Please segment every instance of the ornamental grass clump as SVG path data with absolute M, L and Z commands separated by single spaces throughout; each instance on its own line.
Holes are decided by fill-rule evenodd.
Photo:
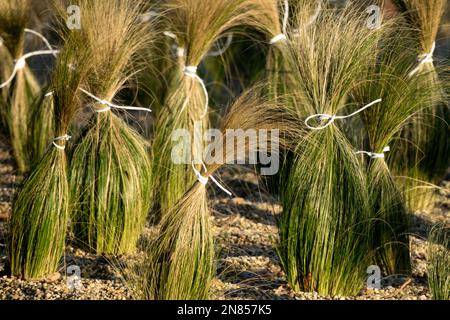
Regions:
M 253 11 L 252 0 L 228 0 L 220 1 L 198 0 L 175 0 L 167 3 L 165 9 L 165 16 L 170 27 L 167 34 L 174 38 L 177 47 L 178 65 L 178 71 L 168 82 L 170 86 L 167 93 L 164 106 L 156 116 L 157 120 L 154 129 L 154 138 L 152 144 L 153 173 L 154 183 L 153 187 L 155 204 L 162 212 L 166 212 L 175 205 L 195 179 L 192 175 L 190 161 L 201 159 L 202 143 L 194 143 L 202 136 L 205 129 L 209 127 L 208 94 L 204 81 L 197 74 L 197 69 L 202 60 L 222 34 L 232 28 L 244 24 L 246 20 Z M 184 149 L 177 153 L 173 153 L 173 147 L 177 142 L 177 137 L 172 135 L 175 129 L 184 129 L 191 133 L 191 142 L 186 144 Z
M 367 99 L 356 104 L 349 100 L 352 89 L 366 79 L 368 63 L 377 59 L 378 41 L 385 29 L 367 29 L 366 24 L 366 15 L 360 13 L 354 5 L 338 10 L 321 11 L 320 22 L 299 30 L 295 39 L 289 42 L 293 58 L 289 65 L 293 82 L 291 93 L 294 103 L 293 110 L 297 116 L 299 126 L 307 127 L 309 133 L 304 137 L 299 137 L 296 142 L 296 150 L 280 185 L 283 211 L 279 220 L 280 243 L 278 253 L 290 286 L 296 291 L 315 291 L 323 295 L 355 295 L 361 290 L 366 276 L 365 272 L 372 259 L 370 248 L 371 234 L 371 221 L 368 189 L 364 167 L 360 165 L 354 148 L 346 137 L 341 127 L 348 123 L 343 118 L 355 117 L 363 109 L 379 103 L 379 99 Z
M 433 86 L 424 87 L 421 91 L 416 89 L 422 80 L 417 77 L 409 77 L 410 62 L 408 58 L 411 54 L 412 42 L 410 29 L 399 21 L 387 22 L 389 29 L 382 41 L 383 47 L 376 63 L 372 63 L 367 75 L 371 80 L 366 82 L 355 90 L 354 98 L 357 103 L 377 98 L 383 99 L 380 103 L 365 110 L 361 114 L 366 138 L 365 143 L 359 146 L 362 154 L 363 160 L 367 167 L 367 183 L 369 190 L 371 217 L 374 221 L 372 229 L 371 246 L 375 254 L 375 262 L 388 275 L 409 275 L 411 271 L 409 248 L 409 217 L 402 192 L 395 183 L 395 178 L 390 169 L 391 157 L 396 157 L 404 141 L 398 139 L 399 135 L 409 124 L 411 120 L 426 106 L 434 104 Z
M 450 300 L 450 229 L 448 225 L 437 225 L 432 228 L 428 237 L 427 264 L 428 280 L 428 284 L 431 291 L 432 297 L 435 300 Z
M 267 53 L 266 74 L 267 83 L 269 84 L 267 93 L 269 98 L 277 98 L 285 94 L 288 76 L 285 60 L 288 53 L 286 42 L 289 41 L 290 32 L 289 23 L 290 11 L 289 0 L 280 1 L 276 0 L 255 0 L 258 6 L 257 14 L 252 22 L 254 26 L 262 31 L 267 35 L 269 48 Z
M 450 163 L 450 110 L 445 92 L 448 92 L 449 78 L 442 70 L 443 66 L 433 59 L 436 47 L 438 31 L 440 27 L 442 17 L 446 10 L 447 0 L 432 0 L 428 1 L 412 0 L 396 0 L 395 2 L 409 25 L 414 29 L 415 42 L 413 46 L 418 50 L 410 53 L 414 59 L 411 64 L 408 76 L 422 79 L 417 85 L 416 90 L 429 92 L 437 96 L 430 99 L 434 103 L 426 105 L 411 120 L 398 137 L 405 141 L 397 151 L 397 157 L 391 161 L 395 175 L 400 176 L 398 180 L 404 189 L 409 209 L 413 211 L 431 209 L 434 205 L 437 186 L 443 179 Z
M 94 114 L 81 136 L 80 141 L 74 150 L 70 164 L 70 186 L 73 203 L 72 225 L 76 243 L 81 246 L 98 254 L 118 255 L 132 253 L 145 224 L 151 202 L 151 170 L 146 141 L 113 111 L 122 109 L 129 110 L 151 111 L 149 109 L 116 105 L 111 102 L 135 72 L 139 65 L 138 57 L 141 50 L 148 45 L 152 37 L 152 31 L 142 21 L 140 17 L 142 2 L 129 0 L 113 1 L 106 0 L 90 1 L 78 1 L 81 11 L 90 13 L 83 18 L 83 28 L 77 32 L 84 41 L 85 49 L 90 52 L 92 66 L 85 86 L 80 89 L 93 106 Z M 102 28 L 96 27 L 101 20 Z
M 41 89 L 37 80 L 27 65 L 27 59 L 40 55 L 57 54 L 52 48 L 25 53 L 25 35 L 29 33 L 41 35 L 32 30 L 28 29 L 33 13 L 31 1 L 27 0 L 1 0 L 0 5 L 0 91 L 1 95 L 0 104 L 0 121 L 1 129 L 10 142 L 19 171 L 23 173 L 27 171 L 33 160 L 28 149 L 33 146 L 34 139 L 30 137 L 30 127 L 32 122 L 38 122 L 41 120 L 32 118 L 33 107 L 39 107 L 36 103 Z
M 242 155 L 249 155 L 248 150 L 257 150 L 259 146 L 255 140 L 241 139 L 235 140 L 235 134 L 233 130 L 241 129 L 245 131 L 251 129 L 257 132 L 264 130 L 270 132 L 267 136 L 268 150 L 276 154 L 277 150 L 272 142 L 278 143 L 282 146 L 288 145 L 284 139 L 277 140 L 276 134 L 272 136 L 270 129 L 278 129 L 280 137 L 286 137 L 288 133 L 298 137 L 297 128 L 290 124 L 286 117 L 282 122 L 279 116 L 281 112 L 285 112 L 280 107 L 257 98 L 252 94 L 246 94 L 237 101 L 231 109 L 222 127 L 222 135 L 210 145 L 204 159 L 201 170 L 196 170 L 193 163 L 189 173 L 194 176 L 194 181 L 185 193 L 169 211 L 163 213 L 158 237 L 145 247 L 145 256 L 139 263 L 131 267 L 125 273 L 128 284 L 135 297 L 141 299 L 171 300 L 176 299 L 206 299 L 215 270 L 215 262 L 216 256 L 214 248 L 213 230 L 210 221 L 210 210 L 206 186 L 209 182 L 212 188 L 219 188 L 229 193 L 216 179 L 213 175 L 223 164 L 215 160 L 218 155 L 224 159 L 245 160 L 235 154 L 233 150 L 246 150 Z
M 53 93 L 55 118 L 54 116 L 56 136 L 43 157 L 26 178 L 23 182 L 13 202 L 11 217 L 8 226 L 7 251 L 12 275 L 27 279 L 41 278 L 56 272 L 65 247 L 65 240 L 71 204 L 67 173 L 68 169 L 68 163 L 65 149 L 66 143 L 70 138 L 68 134 L 69 125 L 76 112 L 81 106 L 79 95 L 79 89 L 84 83 L 89 65 L 89 57 L 84 50 L 84 43 L 75 32 L 66 36 L 64 47 L 60 53 L 53 75 L 51 86 Z

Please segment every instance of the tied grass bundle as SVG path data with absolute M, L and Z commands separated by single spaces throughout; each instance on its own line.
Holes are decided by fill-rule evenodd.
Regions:
M 299 141 L 300 148 L 292 161 L 292 165 L 282 197 L 284 209 L 279 221 L 281 241 L 278 252 L 289 283 L 295 291 L 315 291 L 324 295 L 347 295 L 356 294 L 362 287 L 365 271 L 370 261 L 369 238 L 370 222 L 367 189 L 362 168 L 358 164 L 352 148 L 342 133 L 337 129 L 320 132 Z
M 89 57 L 83 49 L 84 44 L 77 36 L 75 32 L 66 39 L 64 47 L 61 52 L 52 78 L 52 89 L 54 97 L 55 125 L 55 131 L 59 138 L 54 141 L 54 145 L 49 148 L 42 159 L 35 167 L 24 181 L 13 203 L 12 213 L 8 227 L 7 251 L 12 275 L 26 279 L 41 278 L 57 271 L 60 259 L 63 253 L 71 203 L 70 199 L 67 172 L 67 159 L 64 149 L 68 138 L 67 133 L 70 122 L 81 103 L 78 97 L 78 90 L 85 78 Z
M 444 93 L 448 88 L 449 78 L 440 71 L 441 67 L 434 65 L 432 61 L 424 63 L 420 62 L 427 54 L 432 57 L 436 46 L 437 36 L 441 21 L 447 5 L 447 0 L 432 0 L 428 1 L 412 0 L 395 0 L 396 4 L 403 13 L 408 22 L 415 31 L 417 52 L 411 54 L 419 61 L 414 61 L 410 70 L 410 77 L 418 77 L 423 80 L 417 83 L 417 90 L 425 90 L 437 96 L 433 99 L 433 103 L 428 105 L 415 116 L 398 136 L 405 141 L 398 151 L 398 157 L 392 161 L 393 169 L 397 175 L 404 177 L 399 180 L 405 191 L 408 205 L 411 210 L 423 210 L 432 208 L 434 204 L 436 187 L 442 180 L 450 163 L 450 109 Z
M 268 97 L 272 99 L 282 96 L 286 93 L 286 85 L 288 74 L 285 62 L 288 51 L 285 43 L 290 35 L 289 22 L 289 0 L 284 0 L 280 1 L 276 0 L 255 0 L 259 8 L 257 14 L 252 22 L 256 28 L 261 30 L 269 37 L 268 42 L 269 47 L 267 55 L 266 70 L 266 76 L 268 84 Z
M 55 148 L 51 148 L 24 182 L 13 204 L 13 211 L 9 223 L 8 252 L 12 275 L 26 279 L 41 278 L 56 272 L 64 250 L 64 245 L 69 214 L 69 193 L 66 168 L 67 159 L 65 153 Z
M 127 126 L 125 122 L 110 112 L 99 114 L 96 118 L 86 134 L 82 136 L 82 141 L 75 149 L 71 163 L 71 176 L 70 185 L 76 204 L 73 215 L 73 226 L 76 242 L 81 246 L 100 254 L 110 254 L 119 255 L 133 252 L 140 234 L 145 224 L 150 202 L 150 161 L 142 137 Z
M 0 120 L 2 129 L 10 141 L 19 171 L 23 173 L 27 170 L 32 160 L 29 155 L 28 149 L 30 145 L 29 136 L 29 131 L 33 104 L 39 93 L 40 87 L 37 81 L 27 65 L 25 67 L 17 71 L 15 78 L 7 85 L 0 89 L 2 97 L 0 116 Z M 10 78 L 14 68 L 14 62 L 23 56 L 25 43 L 25 28 L 30 22 L 32 13 L 31 2 L 28 0 L 1 0 L 0 5 L 0 57 L 2 58 L 0 64 L 0 83 L 3 83 Z
M 298 138 L 296 142 L 297 149 L 284 175 L 285 179 L 280 185 L 283 212 L 279 220 L 280 238 L 279 255 L 289 283 L 294 290 L 315 291 L 323 295 L 354 295 L 362 288 L 365 272 L 371 257 L 369 231 L 372 223 L 369 212 L 369 197 L 364 169 L 359 163 L 354 149 L 338 126 L 340 119 L 327 124 L 330 119 L 316 120 L 308 124 L 315 127 L 325 126 L 320 130 L 311 130 L 305 139 Z M 321 13 L 320 25 L 316 24 L 300 29 L 294 41 L 289 42 L 293 58 L 289 65 L 293 81 L 292 94 L 298 122 L 317 114 L 339 115 L 354 112 L 372 100 L 366 100 L 358 104 L 346 104 L 355 85 L 365 79 L 369 61 L 375 61 L 378 52 L 377 43 L 385 29 L 371 30 L 366 27 L 366 15 L 350 6 L 340 10 L 328 10 Z
M 138 299 L 191 299 L 207 299 L 210 284 L 215 272 L 215 256 L 213 236 L 213 231 L 210 224 L 210 209 L 208 203 L 206 185 L 197 180 L 190 187 L 171 210 L 163 213 L 158 237 L 145 248 L 145 257 L 136 265 L 131 267 L 125 275 L 131 290 Z M 246 94 L 235 103 L 222 127 L 222 137 L 217 139 L 210 147 L 205 160 L 206 168 L 199 173 L 204 177 L 208 178 L 212 188 L 218 187 L 209 178 L 223 165 L 213 161 L 211 157 L 221 154 L 224 159 L 244 160 L 233 157 L 234 151 L 229 145 L 246 150 L 256 150 L 255 141 L 234 140 L 235 136 L 230 130 L 264 130 L 279 129 L 282 137 L 295 131 L 294 137 L 299 135 L 296 128 L 290 121 L 280 119 L 281 107 L 256 98 L 253 94 Z M 286 146 L 285 140 L 281 139 L 280 144 Z M 195 177 L 194 170 L 189 172 Z
M 433 87 L 427 87 L 417 90 L 417 86 L 422 80 L 417 77 L 409 77 L 409 62 L 408 57 L 411 53 L 411 44 L 410 29 L 402 25 L 400 21 L 394 20 L 385 24 L 387 31 L 383 40 L 383 48 L 378 58 L 378 63 L 373 63 L 368 71 L 367 77 L 372 79 L 356 89 L 354 97 L 357 102 L 361 103 L 370 99 L 381 98 L 382 102 L 365 110 L 361 115 L 364 125 L 364 130 L 366 135 L 365 144 L 361 145 L 361 150 L 377 153 L 381 153 L 386 146 L 390 146 L 391 152 L 386 154 L 387 160 L 383 158 L 364 159 L 367 165 L 369 194 L 371 203 L 371 214 L 375 222 L 372 231 L 372 249 L 376 251 L 375 262 L 389 275 L 410 273 L 409 241 L 409 220 L 403 195 L 395 184 L 394 177 L 390 170 L 392 159 L 398 156 L 399 148 L 404 141 L 398 139 L 399 134 L 417 114 L 426 106 L 434 103 Z
M 450 229 L 448 225 L 437 225 L 431 229 L 428 239 L 427 262 L 428 280 L 428 284 L 432 294 L 432 298 L 435 300 L 450 300 Z
M 207 98 L 201 84 L 201 80 L 193 75 L 194 71 L 208 52 L 223 33 L 232 28 L 243 24 L 253 11 L 252 0 L 228 0 L 220 1 L 198 0 L 175 0 L 167 3 L 167 19 L 170 30 L 177 38 L 176 42 L 179 50 L 178 65 L 178 71 L 170 81 L 170 87 L 167 94 L 164 107 L 157 116 L 152 147 L 154 187 L 153 187 L 156 206 L 163 212 L 167 212 L 182 196 L 192 184 L 194 180 L 190 166 L 190 160 L 198 160 L 202 158 L 201 153 L 202 147 L 201 143 L 195 143 L 195 139 L 203 135 L 204 130 L 209 127 L 209 122 L 207 110 Z M 172 153 L 173 148 L 179 141 L 172 135 L 176 129 L 184 129 L 191 133 L 190 139 L 180 153 Z
M 74 202 L 73 225 L 76 242 L 99 254 L 121 255 L 133 252 L 140 234 L 145 224 L 151 200 L 151 168 L 145 140 L 114 113 L 108 105 L 96 102 L 94 110 L 96 111 L 75 149 L 71 160 L 70 181 L 71 192 Z M 137 56 L 148 43 L 152 35 L 151 31 L 140 20 L 141 2 L 126 0 L 112 2 L 108 0 L 88 1 L 78 1 L 82 11 L 90 13 L 83 20 L 83 28 L 78 32 L 84 40 L 86 49 L 91 53 L 92 68 L 87 81 L 88 92 L 96 97 L 110 101 L 124 85 L 133 73 L 137 62 Z M 102 21 L 102 28 L 97 27 L 98 21 Z
M 215 273 L 215 256 L 213 236 L 209 218 L 209 210 L 205 185 L 195 182 L 191 188 L 183 195 L 173 209 L 163 215 L 161 223 L 161 231 L 158 239 L 148 247 L 142 268 L 146 268 L 145 279 L 134 279 L 140 281 L 133 284 L 135 293 L 139 298 L 157 300 L 195 300 L 207 298 L 211 281 Z M 136 291 L 136 285 L 141 287 Z
M 373 227 L 370 231 L 372 235 L 371 249 L 374 253 L 374 260 L 377 265 L 381 267 L 385 274 L 390 275 L 409 275 L 411 271 L 409 248 L 409 223 L 408 214 L 404 204 L 404 198 L 402 194 L 398 189 L 386 163 L 381 159 L 374 159 L 369 167 L 367 176 L 369 188 L 371 218 L 374 220 Z

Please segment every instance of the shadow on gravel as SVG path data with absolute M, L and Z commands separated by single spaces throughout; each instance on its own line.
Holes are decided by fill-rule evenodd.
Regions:
M 219 218 L 229 216 L 239 215 L 254 222 L 272 226 L 276 226 L 276 218 L 271 210 L 262 210 L 254 205 L 248 203 L 244 203 L 245 199 L 240 198 L 236 198 L 231 201 L 224 203 L 216 203 L 212 205 L 212 212 L 215 217 Z
M 272 246 L 263 245 L 247 244 L 228 244 L 220 250 L 220 254 L 221 258 L 234 257 L 243 257 L 247 256 L 262 257 L 266 257 L 275 262 L 278 263 L 278 257 Z

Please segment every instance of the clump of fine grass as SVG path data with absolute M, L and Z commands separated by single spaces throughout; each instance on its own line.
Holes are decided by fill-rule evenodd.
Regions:
M 450 300 L 450 230 L 448 226 L 442 225 L 436 225 L 430 232 L 428 239 L 429 243 L 427 253 L 428 284 L 432 294 L 432 298 L 435 300 Z
M 359 86 L 354 92 L 354 100 L 360 102 L 381 97 L 382 101 L 361 113 L 361 118 L 364 125 L 364 142 L 360 144 L 359 149 L 380 154 L 386 146 L 390 146 L 391 152 L 385 154 L 385 157 L 372 158 L 364 156 L 363 160 L 367 168 L 367 182 L 369 190 L 371 213 L 371 217 L 374 222 L 372 229 L 371 246 L 375 253 L 375 263 L 381 267 L 387 275 L 400 274 L 409 274 L 411 270 L 409 250 L 409 218 L 403 194 L 395 182 L 395 173 L 391 173 L 392 164 L 401 150 L 403 140 L 398 139 L 399 135 L 416 115 L 426 106 L 433 103 L 434 98 L 433 87 L 426 87 L 421 90 L 417 90 L 417 85 L 423 80 L 408 75 L 410 67 L 408 58 L 411 54 L 413 40 L 411 36 L 411 29 L 399 20 L 395 19 L 384 24 L 387 31 L 382 42 L 383 47 L 376 62 L 371 63 L 366 77 L 371 79 Z
M 196 180 L 188 189 L 172 209 L 163 213 L 158 237 L 145 248 L 145 257 L 138 263 L 125 272 L 126 279 L 136 299 L 206 299 L 215 270 L 215 258 L 213 232 L 210 223 L 210 209 L 208 203 L 206 185 Z M 228 130 L 239 129 L 267 130 L 274 129 L 287 133 L 298 130 L 293 126 L 291 131 L 287 120 L 281 121 L 279 117 L 280 108 L 248 94 L 240 98 L 231 110 L 222 127 L 223 136 L 215 141 L 204 160 L 206 164 L 200 174 L 211 181 L 213 174 L 221 167 L 223 163 L 214 162 L 212 157 L 220 155 L 225 159 L 244 160 L 240 158 L 233 158 L 236 148 L 251 150 L 257 148 L 253 141 L 233 141 L 234 133 Z M 282 138 L 279 143 L 286 145 Z M 228 148 L 229 143 L 235 148 Z M 211 188 L 218 187 L 212 183 Z M 195 175 L 191 168 L 191 175 Z
M 390 166 L 398 160 L 399 148 L 405 141 L 398 139 L 400 133 L 409 125 L 412 119 L 428 105 L 434 105 L 436 97 L 435 86 L 427 86 L 418 91 L 417 89 L 422 80 L 418 77 L 409 77 L 411 49 L 414 43 L 411 39 L 411 29 L 403 24 L 398 20 L 385 23 L 384 28 L 388 31 L 380 44 L 383 48 L 379 55 L 377 60 L 370 61 L 370 67 L 365 78 L 369 80 L 358 86 L 355 101 L 362 103 L 380 98 L 383 100 L 360 114 L 364 125 L 363 130 L 365 139 L 358 143 L 358 150 L 363 150 L 379 153 L 387 146 L 391 146 L 392 154 L 386 154 Z M 367 183 L 369 191 L 371 217 L 373 224 L 371 235 L 371 247 L 375 254 L 375 262 L 388 274 L 410 274 L 410 268 L 408 229 L 408 217 L 403 195 L 394 183 L 394 178 L 384 158 L 368 158 L 363 160 L 367 167 Z M 351 129 L 349 134 L 354 134 Z
M 231 28 L 243 24 L 253 11 L 251 0 L 228 0 L 220 1 L 198 0 L 175 0 L 168 3 L 165 7 L 169 30 L 175 35 L 179 53 L 177 71 L 173 77 L 167 82 L 170 84 L 163 108 L 157 115 L 157 119 L 154 129 L 154 137 L 152 145 L 153 167 L 155 205 L 164 213 L 173 207 L 194 181 L 191 173 L 190 160 L 195 159 L 201 159 L 202 144 L 194 142 L 203 136 L 204 129 L 209 128 L 208 107 L 208 98 L 202 87 L 200 79 L 193 77 L 193 69 L 197 68 L 205 56 L 222 34 Z M 180 154 L 172 154 L 173 147 L 180 143 L 172 135 L 175 129 L 186 129 L 190 134 L 190 141 L 186 142 Z
M 371 217 L 369 213 L 369 196 L 364 168 L 359 164 L 354 148 L 346 138 L 337 120 L 327 124 L 328 118 L 309 126 L 326 126 L 321 130 L 311 130 L 305 138 L 299 137 L 296 143 L 297 148 L 284 175 L 285 180 L 280 186 L 283 211 L 279 220 L 280 236 L 279 255 L 289 283 L 294 290 L 315 291 L 324 295 L 355 295 L 362 287 L 366 269 L 372 257 L 370 249 L 371 233 Z M 369 61 L 375 61 L 378 52 L 377 43 L 385 29 L 371 30 L 366 27 L 366 16 L 355 7 L 350 6 L 340 10 L 328 10 L 321 13 L 320 22 L 299 30 L 296 37 L 288 43 L 293 57 L 289 64 L 293 82 L 290 91 L 293 98 L 293 110 L 297 115 L 300 127 L 307 117 L 317 114 L 339 115 L 353 112 L 373 100 L 368 99 L 357 104 L 347 104 L 354 86 L 365 79 Z
M 94 100 L 94 114 L 72 156 L 70 170 L 70 185 L 74 204 L 73 227 L 77 243 L 99 254 L 108 254 L 119 255 L 133 252 L 140 234 L 145 224 L 151 200 L 151 168 L 144 138 L 131 128 L 106 105 Z M 81 11 L 90 12 L 83 20 L 83 26 L 78 35 L 84 39 L 85 47 L 90 53 L 93 66 L 89 74 L 84 90 L 101 100 L 111 101 L 135 71 L 137 55 L 150 41 L 152 33 L 140 20 L 142 2 L 127 0 L 112 2 L 108 0 L 90 1 L 78 1 Z M 102 21 L 102 28 L 97 28 L 98 21 Z
M 410 68 L 410 77 L 418 77 L 423 80 L 417 83 L 417 90 L 425 90 L 436 96 L 431 103 L 427 105 L 412 118 L 410 122 L 398 136 L 405 141 L 398 150 L 398 156 L 392 162 L 395 173 L 400 176 L 408 177 L 409 179 L 401 178 L 400 183 L 404 189 L 408 205 L 411 210 L 418 210 L 429 209 L 434 205 L 436 189 L 429 186 L 439 184 L 442 180 L 450 163 L 450 129 L 449 125 L 450 119 L 450 110 L 444 94 L 449 82 L 442 71 L 442 67 L 432 62 L 424 63 L 419 62 L 428 54 L 432 54 L 436 47 L 437 35 L 447 3 L 446 0 L 419 1 L 415 0 L 396 0 L 395 2 L 408 23 L 414 30 L 416 52 L 410 53 L 417 61 L 413 61 Z
M 43 158 L 23 184 L 13 205 L 13 211 L 9 223 L 8 252 L 12 275 L 27 279 L 40 278 L 56 272 L 63 252 L 69 211 L 67 176 L 66 168 L 63 164 L 67 161 L 65 153 L 53 147 Z
M 290 8 L 288 0 L 281 1 L 275 0 L 254 0 L 258 6 L 258 10 L 251 24 L 262 31 L 268 37 L 267 42 L 269 47 L 267 55 L 266 70 L 266 76 L 268 85 L 268 97 L 272 99 L 283 96 L 286 91 L 286 84 L 288 76 L 285 60 L 288 53 L 285 42 L 289 40 L 290 35 L 289 14 Z
M 73 228 L 75 236 L 75 242 L 80 246 L 98 254 L 124 254 L 133 252 L 140 234 L 145 224 L 150 202 L 151 191 L 149 186 L 150 182 L 150 162 L 142 137 L 131 129 L 119 118 L 112 114 L 99 116 L 82 138 L 82 142 L 75 149 L 71 163 L 71 171 L 70 184 L 74 199 L 76 203 L 73 214 Z
M 55 134 L 61 138 L 54 139 L 54 145 L 49 149 L 23 182 L 13 203 L 12 213 L 8 226 L 7 251 L 12 275 L 27 279 L 41 278 L 56 271 L 65 246 L 65 241 L 71 203 L 70 199 L 67 172 L 67 158 L 64 150 L 70 122 L 81 103 L 78 96 L 78 89 L 85 79 L 86 71 L 89 67 L 89 57 L 83 49 L 84 43 L 78 38 L 76 33 L 72 33 L 66 39 L 64 47 L 61 52 L 54 72 L 51 86 L 54 98 L 55 124 Z
M 25 29 L 30 22 L 32 14 L 31 0 L 2 0 L 0 3 L 0 33 L 2 57 L 2 62 L 0 62 L 0 83 L 5 85 L 0 89 L 3 98 L 2 105 L 0 112 L 0 121 L 4 131 L 10 142 L 19 171 L 23 173 L 28 169 L 31 161 L 28 150 L 29 144 L 29 127 L 32 120 L 31 116 L 33 103 L 39 92 L 40 87 L 37 81 L 27 65 L 17 71 L 14 78 L 6 84 L 15 69 L 15 62 L 24 55 L 25 39 Z

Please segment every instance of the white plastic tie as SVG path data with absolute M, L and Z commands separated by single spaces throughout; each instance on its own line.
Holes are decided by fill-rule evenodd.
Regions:
M 140 18 L 141 22 L 149 22 L 152 18 L 159 17 L 160 14 L 158 12 L 151 10 L 147 12 L 140 15 Z
M 36 31 L 31 29 L 25 28 L 24 31 L 31 34 L 36 36 L 40 38 L 44 43 L 49 50 L 53 50 L 53 48 L 45 36 L 40 33 Z M 53 54 L 56 58 L 56 54 L 57 53 Z
M 409 73 L 409 77 L 411 77 L 421 70 L 423 66 L 424 65 L 428 63 L 432 65 L 434 60 L 433 57 L 435 49 L 437 43 L 433 42 L 432 47 L 429 53 L 423 54 L 418 57 L 419 64 L 418 64 L 416 68 L 415 68 Z
M 385 153 L 390 151 L 390 147 L 388 146 L 387 146 L 383 149 L 382 153 L 378 153 L 363 151 L 359 151 L 355 153 L 358 154 L 365 154 L 369 156 L 370 158 L 374 159 L 385 158 Z
M 207 56 L 214 57 L 220 56 L 224 54 L 229 47 L 231 46 L 233 39 L 233 34 L 228 34 L 227 37 L 225 44 L 221 47 L 216 50 L 212 50 L 208 52 Z
M 26 66 L 26 59 L 27 59 L 34 56 L 45 55 L 50 55 L 48 54 L 54 55 L 58 53 L 60 51 L 56 50 L 39 50 L 41 51 L 36 51 L 28 53 L 19 58 L 16 62 L 12 73 L 10 77 L 6 81 L 1 84 L 0 85 L 0 89 L 1 89 L 9 85 L 13 80 L 18 72 Z
M 184 69 L 184 73 L 185 75 L 194 79 L 198 81 L 202 88 L 205 96 L 205 105 L 204 112 L 201 117 L 202 118 L 203 118 L 207 115 L 209 102 L 209 98 L 207 90 L 203 80 L 197 75 L 197 67 L 195 66 L 186 66 Z
M 278 42 L 281 41 L 287 40 L 286 33 L 287 33 L 287 29 L 289 18 L 289 2 L 288 0 L 284 0 L 284 14 L 282 26 L 282 33 L 279 34 L 273 37 L 270 41 L 270 45 L 273 45 Z
M 53 142 L 54 147 L 55 147 L 60 150 L 65 150 L 66 146 L 64 145 L 60 145 L 55 142 L 60 141 L 67 141 L 71 139 L 71 136 L 66 134 L 65 135 L 59 136 L 54 138 L 52 144 Z
M 191 164 L 193 170 L 199 182 L 204 185 L 207 185 L 209 178 L 223 191 L 229 195 L 231 198 L 232 194 L 232 193 L 220 184 L 212 175 L 208 177 L 203 176 L 200 171 L 199 171 L 195 168 L 194 161 L 192 161 Z M 207 169 L 205 164 L 203 161 L 201 162 L 204 172 L 207 173 Z
M 286 35 L 281 33 L 274 37 L 270 40 L 270 44 L 272 45 L 280 41 L 285 40 L 287 39 Z
M 176 56 L 179 57 L 184 57 L 185 55 L 185 48 L 181 47 L 176 47 Z
M 318 114 L 312 115 L 307 118 L 306 117 L 305 123 L 306 127 L 312 130 L 320 130 L 324 129 L 329 126 L 337 119 L 345 119 L 353 116 L 361 112 L 375 104 L 379 103 L 383 100 L 381 99 L 377 99 L 354 112 L 350 114 L 345 116 L 341 116 L 325 114 Z M 312 119 L 316 119 L 316 118 L 321 121 L 326 120 L 328 120 L 326 124 L 319 126 L 315 127 L 308 124 Z
M 163 34 L 168 37 L 174 40 L 175 43 L 172 46 L 172 48 L 175 52 L 175 56 L 178 57 L 184 57 L 185 55 L 185 48 L 183 47 L 178 46 L 178 39 L 177 35 L 170 31 L 164 31 Z
M 130 110 L 137 111 L 141 111 L 152 112 L 152 110 L 147 108 L 131 106 L 124 106 L 116 105 L 106 100 L 101 99 L 97 97 L 83 88 L 79 89 L 88 96 L 95 100 L 100 104 L 106 107 L 96 110 L 97 113 L 101 113 L 106 112 L 112 109 Z

